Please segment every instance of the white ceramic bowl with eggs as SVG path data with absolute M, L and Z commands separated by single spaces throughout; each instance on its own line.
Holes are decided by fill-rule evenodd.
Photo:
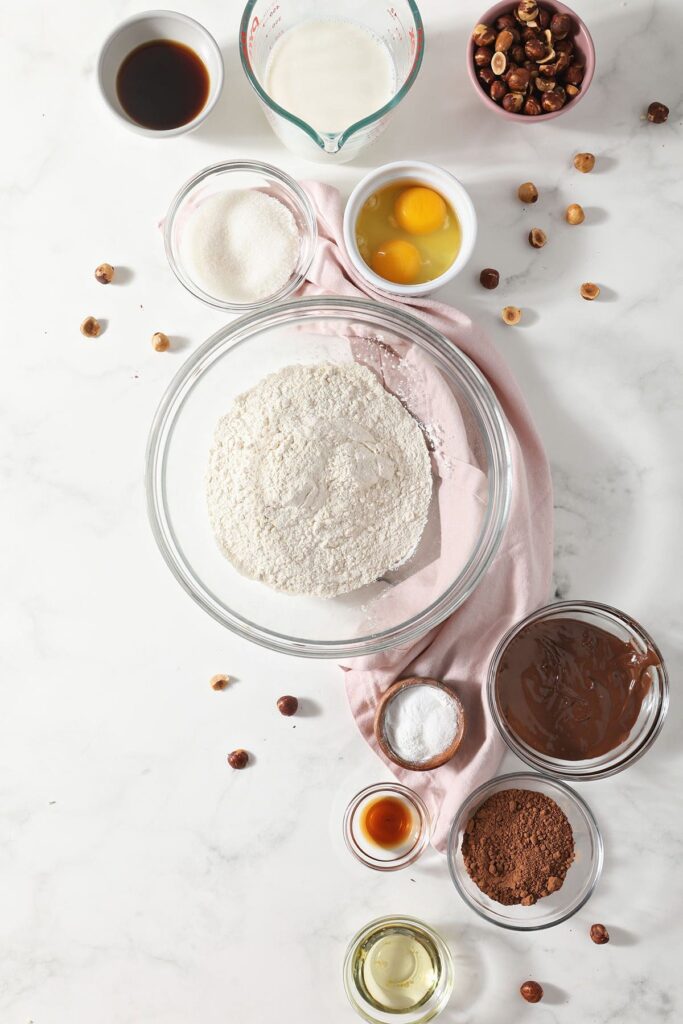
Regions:
M 199 22 L 184 14 L 162 10 L 154 10 L 136 14 L 119 24 L 107 37 L 99 54 L 97 68 L 97 79 L 102 97 L 109 110 L 130 129 L 140 135 L 157 138 L 175 137 L 192 131 L 202 123 L 213 109 L 221 93 L 224 79 L 224 67 L 221 51 L 213 36 Z M 209 78 L 209 92 L 204 106 L 192 120 L 180 126 L 168 129 L 149 128 L 137 123 L 123 108 L 117 93 L 117 80 L 118 72 L 125 58 L 139 46 L 161 39 L 181 43 L 193 50 L 205 65 Z
M 473 253 L 477 235 L 477 220 L 475 208 L 468 193 L 460 181 L 445 169 L 431 163 L 418 161 L 398 161 L 383 165 L 367 174 L 353 190 L 345 207 L 343 229 L 345 248 L 355 270 L 374 289 L 383 293 L 400 297 L 416 297 L 428 295 L 455 278 L 465 267 Z M 356 223 L 362 207 L 368 198 L 379 189 L 403 180 L 408 183 L 424 185 L 439 193 L 450 203 L 458 218 L 461 229 L 461 245 L 455 259 L 446 271 L 431 281 L 412 284 L 398 284 L 387 280 L 374 272 L 361 255 L 356 240 Z

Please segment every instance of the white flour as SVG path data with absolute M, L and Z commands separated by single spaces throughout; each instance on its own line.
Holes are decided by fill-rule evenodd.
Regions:
M 372 371 L 358 364 L 334 365 L 287 366 L 236 399 L 231 410 L 218 423 L 210 456 L 207 483 L 208 508 L 211 524 L 222 552 L 242 574 L 289 593 L 330 597 L 348 592 L 373 581 L 407 560 L 415 549 L 426 524 L 432 489 L 431 466 L 426 444 L 418 424 L 395 397 L 386 392 Z

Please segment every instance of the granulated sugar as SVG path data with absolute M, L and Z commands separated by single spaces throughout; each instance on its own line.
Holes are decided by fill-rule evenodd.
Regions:
M 249 303 L 262 300 L 277 293 L 289 280 L 296 267 L 300 249 L 300 237 L 294 217 L 289 209 L 279 200 L 260 191 L 245 189 L 218 193 L 203 201 L 189 219 L 182 242 L 183 258 L 190 274 L 198 285 L 212 297 L 228 302 Z
M 426 762 L 446 750 L 454 740 L 459 727 L 459 713 L 456 705 L 446 692 L 436 686 L 426 684 L 408 686 L 398 692 L 388 703 L 384 716 L 384 729 L 387 742 L 401 760 L 418 764 Z

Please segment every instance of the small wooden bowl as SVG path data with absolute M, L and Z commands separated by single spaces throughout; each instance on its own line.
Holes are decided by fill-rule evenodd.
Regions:
M 450 687 L 434 679 L 422 677 L 410 677 L 393 683 L 382 697 L 377 707 L 374 722 L 374 735 L 381 750 L 386 757 L 395 764 L 405 769 L 413 771 L 428 771 L 444 765 L 453 757 L 460 745 L 464 734 L 465 722 L 464 709 L 460 700 Z M 387 741 L 384 728 L 384 716 L 389 703 L 401 690 L 417 685 L 430 685 L 446 692 L 457 707 L 459 725 L 454 739 L 446 749 L 427 761 L 417 763 L 403 760 L 393 750 Z

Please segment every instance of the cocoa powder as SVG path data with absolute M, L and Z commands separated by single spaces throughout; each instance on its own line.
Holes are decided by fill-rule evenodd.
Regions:
M 480 890 L 492 899 L 504 905 L 521 904 L 527 906 L 561 888 L 574 856 L 574 838 L 568 819 L 555 801 L 539 792 L 516 789 L 509 789 L 494 794 L 481 804 L 467 824 L 462 843 L 462 854 L 467 871 Z

